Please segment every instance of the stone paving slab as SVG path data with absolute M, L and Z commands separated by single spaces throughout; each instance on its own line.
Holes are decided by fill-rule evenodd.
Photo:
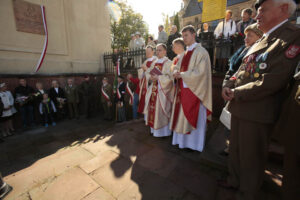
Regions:
M 112 162 L 114 160 L 118 157 L 118 154 L 112 151 L 108 150 L 108 151 L 101 153 L 103 154 L 98 155 L 92 159 L 82 163 L 81 165 L 80 163 L 80 168 L 88 174 L 103 166 L 108 163 Z
M 33 189 L 29 193 L 32 200 L 80 200 L 87 195 L 95 190 L 100 186 L 96 182 L 79 168 L 72 168 L 60 176 L 56 177 L 52 180 L 50 180 L 44 184 Z
M 100 185 L 106 190 L 110 192 L 116 199 L 122 191 L 123 192 L 126 189 L 133 184 L 135 184 L 131 179 L 133 162 L 128 158 L 118 157 L 117 159 L 112 162 L 105 165 L 97 170 L 91 174 L 91 177 Z M 140 171 L 141 175 L 143 172 Z M 138 176 L 137 174 L 134 175 Z
M 102 188 L 101 187 L 99 188 L 95 191 L 90 194 L 81 200 L 114 200 L 116 199 L 112 196 L 106 191 Z
M 22 194 L 37 185 L 43 184 L 45 180 L 59 175 L 68 169 L 79 164 L 84 161 L 89 160 L 94 156 L 84 149 L 79 148 L 74 150 L 69 149 L 52 155 L 41 159 L 36 162 L 30 167 L 17 172 L 6 177 L 4 179 L 6 182 L 14 187 L 14 190 L 9 194 L 7 198 L 14 198 Z

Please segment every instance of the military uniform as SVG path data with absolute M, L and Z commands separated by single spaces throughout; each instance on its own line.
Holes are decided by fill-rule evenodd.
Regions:
M 281 114 L 280 119 L 275 130 L 275 133 L 279 133 L 280 140 L 284 146 L 285 150 L 284 160 L 283 193 L 283 200 L 300 199 L 300 181 L 300 150 L 299 146 L 300 142 L 299 126 L 300 112 L 300 61 L 299 61 L 292 85 L 291 90 L 285 103 Z
M 111 120 L 112 118 L 112 110 L 113 90 L 111 85 L 109 84 L 105 84 L 107 85 L 103 85 L 101 89 L 101 101 L 104 111 L 104 119 L 107 120 Z
M 126 92 L 124 97 L 125 105 L 126 119 L 129 120 L 133 119 L 133 110 L 134 96 L 134 92 L 136 88 L 135 84 L 130 81 L 127 81 L 126 86 Z
M 230 175 L 227 181 L 232 185 L 239 188 L 238 198 L 255 200 L 259 199 L 259 190 L 263 181 L 264 169 L 267 156 L 269 139 L 272 128 L 278 117 L 285 89 L 292 77 L 299 58 L 300 48 L 300 29 L 288 22 L 283 22 L 279 27 L 269 34 L 266 34 L 263 38 L 253 45 L 244 58 L 242 64 L 239 69 L 223 86 L 234 89 L 234 99 L 230 101 L 228 109 L 232 113 L 229 158 L 229 169 Z
M 65 88 L 65 94 L 67 101 L 69 116 L 70 119 L 75 118 L 73 117 L 79 118 L 78 106 L 79 100 L 78 90 L 76 86 L 72 85 L 67 85 Z
M 94 101 L 93 97 L 94 89 L 93 83 L 90 81 L 85 81 L 80 84 L 82 85 L 79 85 L 78 90 L 82 97 L 83 103 L 84 113 L 86 117 L 87 118 L 91 117 L 92 113 L 93 113 L 94 105 Z

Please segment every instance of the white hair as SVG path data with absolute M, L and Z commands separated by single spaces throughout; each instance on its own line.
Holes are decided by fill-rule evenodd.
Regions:
M 297 8 L 297 5 L 294 0 L 274 0 L 272 1 L 278 5 L 287 4 L 288 4 L 288 12 L 289 16 L 292 16 L 295 12 Z

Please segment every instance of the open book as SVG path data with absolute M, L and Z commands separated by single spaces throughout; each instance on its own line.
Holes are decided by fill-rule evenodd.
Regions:
M 162 75 L 162 72 L 158 69 L 155 67 L 150 71 L 150 75 L 154 76 L 155 75 Z

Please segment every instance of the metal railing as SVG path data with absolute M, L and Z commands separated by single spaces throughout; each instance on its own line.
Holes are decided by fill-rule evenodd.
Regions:
M 114 73 L 114 68 L 116 65 L 118 59 L 120 59 L 120 72 L 122 73 L 135 72 L 137 68 L 141 66 L 143 62 L 146 58 L 145 51 L 145 49 L 141 48 L 139 49 L 133 49 L 122 51 L 112 52 L 108 52 L 104 54 L 105 73 Z

